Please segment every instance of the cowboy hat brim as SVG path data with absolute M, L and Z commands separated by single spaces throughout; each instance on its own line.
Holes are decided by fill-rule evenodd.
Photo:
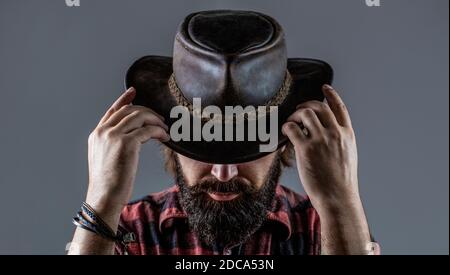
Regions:
M 126 88 L 134 87 L 137 92 L 133 104 L 147 107 L 164 117 L 166 124 L 170 127 L 175 120 L 170 117 L 171 109 L 178 105 L 168 86 L 168 81 L 172 73 L 172 58 L 161 56 L 145 56 L 133 63 L 126 73 L 125 82 Z M 291 114 L 295 111 L 298 104 L 312 100 L 323 101 L 324 97 L 321 87 L 325 84 L 331 84 L 333 76 L 333 71 L 330 65 L 321 60 L 302 58 L 288 58 L 287 68 L 292 78 L 290 89 L 284 100 L 278 107 L 278 149 L 289 141 L 281 132 L 282 125 Z M 208 163 L 226 164 L 248 162 L 263 157 L 269 153 L 260 151 L 260 142 L 252 141 L 213 141 L 209 142 L 201 141 L 170 141 L 163 143 L 176 152 L 193 159 Z

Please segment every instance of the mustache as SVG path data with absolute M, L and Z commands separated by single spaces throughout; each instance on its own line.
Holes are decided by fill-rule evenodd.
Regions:
M 224 182 L 219 180 L 215 179 L 208 178 L 199 182 L 193 186 L 188 187 L 189 191 L 194 195 L 205 193 L 242 193 L 251 194 L 257 192 L 256 188 L 251 185 L 247 183 L 243 180 L 238 178 L 234 178 L 229 181 Z

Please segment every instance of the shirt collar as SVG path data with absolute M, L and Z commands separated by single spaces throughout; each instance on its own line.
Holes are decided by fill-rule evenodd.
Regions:
M 291 234 L 291 224 L 290 217 L 291 207 L 288 201 L 287 195 L 281 186 L 277 184 L 273 203 L 272 210 L 267 212 L 267 221 L 272 222 L 277 225 L 281 226 L 284 230 L 279 231 L 283 235 L 283 239 L 288 240 Z M 166 190 L 165 199 L 164 203 L 163 203 L 159 217 L 159 229 L 161 233 L 175 223 L 171 220 L 178 218 L 187 219 L 187 214 L 181 206 L 178 195 L 179 193 L 179 188 L 175 183 L 175 185 Z

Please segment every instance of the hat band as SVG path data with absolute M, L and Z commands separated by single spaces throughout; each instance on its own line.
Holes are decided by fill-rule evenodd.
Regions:
M 283 83 L 277 92 L 270 100 L 265 103 L 265 107 L 276 106 L 280 105 L 285 99 L 290 89 L 292 81 L 292 77 L 287 69 L 286 72 Z M 188 108 L 192 114 L 193 108 L 192 103 L 187 100 L 181 91 L 176 83 L 175 76 L 173 72 L 168 81 L 168 85 L 171 93 L 175 98 L 178 105 L 183 106 Z M 270 112 L 270 108 L 266 108 L 266 112 Z

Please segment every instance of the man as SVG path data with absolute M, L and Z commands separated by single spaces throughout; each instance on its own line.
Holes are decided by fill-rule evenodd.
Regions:
M 356 141 L 349 114 L 339 94 L 327 83 L 331 83 L 331 70 L 327 64 L 316 60 L 286 59 L 284 42 L 281 27 L 270 17 L 255 12 L 211 11 L 189 15 L 181 25 L 176 37 L 173 60 L 156 57 L 146 57 L 136 62 L 127 73 L 127 91 L 121 95 L 105 114 L 89 137 L 89 185 L 84 212 L 80 213 L 70 253 L 79 254 L 341 254 L 378 254 L 378 247 L 372 241 L 358 189 Z M 256 151 L 255 141 L 174 142 L 170 134 L 174 121 L 169 109 L 179 105 L 186 106 L 192 116 L 192 99 L 198 95 L 210 105 L 235 106 L 244 103 L 255 106 L 266 101 L 277 106 L 280 114 L 280 139 L 276 150 L 270 153 Z M 165 151 L 166 169 L 175 176 L 175 185 L 168 189 L 128 204 L 132 192 L 141 145 L 152 139 L 157 140 L 167 145 Z M 283 168 L 289 166 L 291 157 L 295 158 L 300 179 L 308 196 L 304 198 L 278 183 Z M 110 237 L 110 232 L 119 231 L 122 238 Z M 216 76 L 225 67 L 225 78 Z M 210 62 L 213 58 L 222 62 Z

